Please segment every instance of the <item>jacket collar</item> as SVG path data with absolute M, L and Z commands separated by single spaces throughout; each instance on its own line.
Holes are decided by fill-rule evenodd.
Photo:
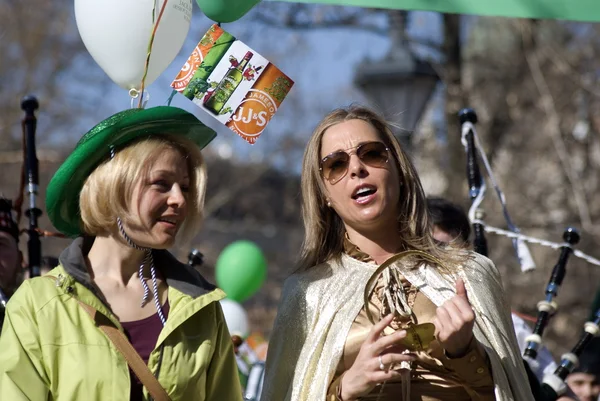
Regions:
M 189 296 L 195 298 L 213 291 L 216 287 L 205 279 L 193 268 L 177 260 L 172 254 L 165 250 L 152 250 L 155 266 L 160 272 L 168 285 Z M 60 255 L 59 260 L 66 273 L 72 276 L 76 282 L 80 283 L 91 291 L 104 302 L 106 301 L 95 285 L 87 269 L 85 258 L 93 243 L 95 237 L 79 237 L 72 242 Z

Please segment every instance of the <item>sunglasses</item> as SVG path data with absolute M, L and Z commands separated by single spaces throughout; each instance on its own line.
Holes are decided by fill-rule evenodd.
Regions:
M 347 173 L 351 155 L 350 151 L 354 149 L 357 156 L 362 163 L 371 167 L 380 168 L 385 167 L 389 159 L 389 149 L 384 143 L 376 141 L 359 144 L 359 146 L 346 150 L 342 150 L 334 152 L 326 156 L 321 160 L 319 169 L 325 179 L 329 181 L 332 185 L 340 181 Z

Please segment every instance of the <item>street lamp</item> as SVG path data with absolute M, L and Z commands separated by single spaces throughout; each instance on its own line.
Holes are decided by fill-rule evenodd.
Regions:
M 392 45 L 388 54 L 384 59 L 377 61 L 365 61 L 357 69 L 354 82 L 375 105 L 381 108 L 385 118 L 399 127 L 393 127 L 395 134 L 404 146 L 410 149 L 410 138 L 419 121 L 436 86 L 439 78 L 435 71 L 429 63 L 416 57 L 410 49 L 406 41 L 404 30 L 406 15 L 406 11 L 390 11 L 390 23 L 392 38 Z

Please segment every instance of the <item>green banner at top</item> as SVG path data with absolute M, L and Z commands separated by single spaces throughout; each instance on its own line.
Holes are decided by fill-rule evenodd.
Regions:
M 289 2 L 312 3 L 349 6 L 411 10 L 432 11 L 444 13 L 466 14 L 486 16 L 497 16 L 519 18 L 553 19 L 596 22 L 600 21 L 600 0 L 278 0 Z

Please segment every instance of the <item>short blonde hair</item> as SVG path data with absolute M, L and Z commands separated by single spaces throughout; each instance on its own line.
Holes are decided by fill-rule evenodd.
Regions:
M 345 109 L 337 109 L 325 116 L 315 129 L 309 141 L 304 154 L 301 182 L 302 208 L 305 235 L 300 257 L 299 269 L 309 268 L 331 259 L 340 257 L 343 251 L 345 232 L 345 227 L 342 220 L 334 210 L 327 205 L 325 185 L 319 168 L 321 157 L 321 147 L 323 135 L 329 128 L 342 122 L 355 119 L 365 121 L 373 126 L 389 149 L 399 174 L 400 186 L 398 225 L 402 233 L 402 249 L 407 250 L 420 250 L 437 257 L 446 256 L 446 252 L 438 247 L 432 235 L 425 194 L 416 170 L 408 155 L 404 151 L 386 121 L 375 112 L 365 107 L 355 105 Z
M 177 237 L 178 241 L 189 242 L 197 233 L 203 221 L 203 212 L 206 187 L 206 167 L 199 147 L 185 138 L 175 136 L 165 135 L 146 138 L 136 141 L 121 149 L 117 149 L 114 158 L 104 161 L 89 175 L 84 184 L 79 199 L 82 231 L 86 235 L 94 236 L 103 235 L 114 232 L 117 226 L 116 221 L 118 216 L 126 223 L 135 220 L 136 216 L 131 215 L 131 200 L 136 184 L 150 173 L 150 168 L 164 150 L 173 149 L 179 152 L 186 160 L 190 176 L 190 185 L 187 198 L 188 208 L 187 216 Z

